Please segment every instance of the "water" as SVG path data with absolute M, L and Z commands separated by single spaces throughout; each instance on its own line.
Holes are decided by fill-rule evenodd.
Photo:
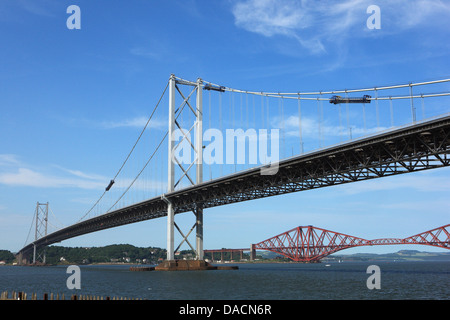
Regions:
M 238 264 L 239 270 L 186 271 L 180 272 L 149 271 L 145 272 L 131 272 L 128 265 L 97 265 L 81 266 L 81 290 L 69 290 L 66 285 L 69 274 L 66 266 L 38 267 L 0 266 L 0 291 L 22 291 L 29 294 L 36 293 L 41 300 L 44 293 L 65 294 L 67 300 L 72 294 L 161 300 L 357 300 L 366 299 L 370 300 L 385 299 L 393 300 L 424 299 L 448 300 L 450 296 L 450 262 L 439 262 L 355 262 L 331 263 L 328 267 L 325 263 L 317 264 L 276 263 L 272 264 Z M 381 288 L 369 290 L 366 284 L 368 278 L 371 274 L 366 273 L 368 265 L 379 265 L 381 272 Z

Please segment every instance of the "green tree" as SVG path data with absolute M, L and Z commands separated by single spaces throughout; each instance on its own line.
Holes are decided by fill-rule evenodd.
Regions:
M 15 260 L 15 256 L 10 251 L 6 250 L 0 250 L 0 261 L 5 261 L 5 263 L 11 263 Z

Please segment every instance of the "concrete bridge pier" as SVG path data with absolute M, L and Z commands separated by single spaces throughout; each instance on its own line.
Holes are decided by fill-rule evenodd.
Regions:
M 21 265 L 28 264 L 28 260 L 26 256 L 21 252 L 19 252 L 17 256 L 16 254 L 16 258 L 18 265 Z
M 254 261 L 256 258 L 256 253 L 255 246 L 256 245 L 252 244 L 250 246 L 250 261 Z

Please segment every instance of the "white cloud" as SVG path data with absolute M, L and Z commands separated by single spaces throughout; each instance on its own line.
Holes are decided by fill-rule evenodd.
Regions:
M 125 119 L 121 121 L 104 121 L 102 124 L 103 127 L 109 129 L 129 127 L 131 127 L 143 129 L 147 123 L 148 119 L 149 118 L 141 117 L 134 117 L 136 118 L 129 119 Z M 167 123 L 165 121 L 156 119 L 152 119 L 149 124 L 149 128 L 156 128 L 158 129 L 167 127 Z
M 439 214 L 446 214 L 450 208 L 450 201 L 446 199 L 432 200 L 427 199 L 426 201 L 420 201 L 416 200 L 404 202 L 400 202 L 381 204 L 382 208 L 398 210 L 403 210 L 409 212 L 414 211 L 418 211 L 425 212 L 430 211 L 430 208 L 439 208 Z
M 102 123 L 103 127 L 111 129 L 113 128 L 128 127 L 138 127 L 143 128 L 146 124 L 148 119 L 147 119 L 143 117 L 136 117 L 138 118 L 129 119 L 125 119 L 121 121 L 105 121 Z
M 97 180 L 103 180 L 106 178 L 99 175 L 91 174 L 87 174 L 82 172 L 78 170 L 76 170 L 64 169 L 68 172 L 76 176 L 84 179 Z
M 16 186 L 42 187 L 47 188 L 66 188 L 70 187 L 86 189 L 96 189 L 104 187 L 106 179 L 101 180 L 81 179 L 73 177 L 63 177 L 44 174 L 27 168 L 19 168 L 13 172 L 0 173 L 0 183 L 5 185 Z
M 253 0 L 249 1 L 237 3 L 233 9 L 233 14 L 235 15 L 236 25 L 250 31 L 262 34 L 269 37 L 278 34 L 289 35 L 293 34 L 294 31 L 308 26 L 308 22 L 305 15 L 305 12 L 298 3 L 280 1 L 264 0 Z
M 153 50 L 141 47 L 135 47 L 129 50 L 132 55 L 143 57 L 154 59 L 157 59 L 161 57 L 161 55 L 160 53 Z
M 0 166 L 4 166 L 15 165 L 19 164 L 19 161 L 16 155 L 10 154 L 0 154 Z
M 327 1 L 310 1 L 306 0 L 300 1 L 276 0 L 247 0 L 236 4 L 232 10 L 235 20 L 235 25 L 248 31 L 261 34 L 267 37 L 279 35 L 290 37 L 298 41 L 304 47 L 313 53 L 319 53 L 327 51 L 326 50 L 323 42 L 340 34 L 340 37 L 333 40 L 339 41 L 347 30 L 356 24 L 357 21 L 365 18 L 365 11 L 362 11 L 364 7 L 363 3 L 368 1 L 362 0 L 345 1 L 337 4 Z M 355 13 L 361 11 L 361 16 Z
M 25 186 L 32 187 L 55 188 L 67 188 L 69 187 L 85 189 L 95 189 L 104 188 L 108 180 L 108 179 L 102 176 L 93 174 L 87 174 L 77 170 L 66 169 L 59 166 L 52 166 L 60 171 L 56 172 L 46 173 L 47 170 L 41 170 L 32 169 L 26 164 L 19 160 L 18 156 L 10 154 L 0 154 L 0 184 L 11 186 Z
M 437 24 L 441 23 L 448 28 L 448 21 L 450 13 L 450 4 L 448 1 L 436 0 L 398 0 L 392 2 L 392 9 L 396 9 L 396 11 L 392 11 L 392 16 L 396 18 L 397 21 L 396 26 L 403 29 L 419 26 L 426 24 Z M 446 19 L 433 19 L 432 16 L 439 16 L 443 17 L 447 16 Z
M 46 168 L 42 168 L 36 169 L 18 160 L 17 155 L 0 155 L 0 185 L 4 185 L 12 187 L 53 188 L 59 189 L 64 188 L 71 188 L 89 190 L 96 190 L 103 191 L 111 179 L 100 175 L 83 172 L 79 170 L 68 169 L 57 165 L 50 165 Z M 108 194 L 99 204 L 97 210 L 103 213 L 112 206 L 115 201 L 120 200 L 116 207 L 144 200 L 161 191 L 166 189 L 166 183 L 150 177 L 144 173 L 140 178 L 134 181 L 134 177 L 116 177 L 115 183 Z M 85 198 L 77 198 L 71 201 L 79 203 L 92 204 L 94 200 Z M 128 191 L 123 198 L 119 199 L 124 191 Z M 6 209 L 0 205 L 0 211 Z
M 400 175 L 393 177 L 388 177 L 381 180 L 377 179 L 373 180 L 369 180 L 355 184 L 350 184 L 341 190 L 347 194 L 355 194 L 365 192 L 396 190 L 413 190 L 421 192 L 444 192 L 450 189 L 450 183 L 447 177 L 443 176 L 433 176 L 422 173 L 423 174 L 405 175 Z
M 246 0 L 236 2 L 232 9 L 236 26 L 251 32 L 257 33 L 267 37 L 273 37 L 279 35 L 289 37 L 296 40 L 299 44 L 310 52 L 315 54 L 324 52 L 329 48 L 334 48 L 350 38 L 373 36 L 375 32 L 368 32 L 366 22 L 370 15 L 366 11 L 369 6 L 375 3 L 371 0 L 349 0 L 337 1 L 325 0 L 321 1 L 311 0 L 294 1 L 290 0 Z M 381 11 L 382 30 L 383 34 L 395 34 L 411 28 L 429 26 L 438 27 L 448 29 L 446 25 L 450 14 L 450 2 L 445 2 L 441 0 L 385 0 L 376 2 Z
M 348 129 L 346 125 L 338 126 L 327 123 L 327 120 L 320 124 L 320 131 L 323 136 L 336 137 L 348 135 Z M 319 124 L 318 120 L 308 117 L 302 117 L 301 123 L 302 137 L 318 137 Z M 298 137 L 300 135 L 299 126 L 299 117 L 293 115 L 286 118 L 284 124 L 286 132 L 286 136 Z M 364 129 L 364 128 L 352 125 L 351 129 L 353 137 L 365 136 L 386 130 L 390 128 L 384 127 L 372 127 Z M 272 126 L 275 128 L 282 128 L 280 117 L 275 117 L 272 122 Z
M 29 0 L 19 0 L 15 2 L 21 7 L 21 8 L 30 13 L 35 15 L 47 17 L 55 17 L 54 10 L 55 12 L 56 7 L 54 3 L 54 2 L 48 0 L 38 1 L 40 2 Z

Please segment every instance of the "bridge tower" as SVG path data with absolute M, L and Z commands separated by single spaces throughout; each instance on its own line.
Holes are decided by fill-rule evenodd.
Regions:
M 168 193 L 173 192 L 182 180 L 188 180 L 189 184 L 194 185 L 203 182 L 203 129 L 202 125 L 203 117 L 203 112 L 202 107 L 203 103 L 202 94 L 203 84 L 200 78 L 195 82 L 190 82 L 178 79 L 172 74 L 169 81 L 169 120 L 168 151 Z M 167 260 L 171 261 L 175 259 L 175 253 L 185 241 L 196 254 L 196 260 L 203 260 L 203 208 L 199 205 L 193 210 L 196 220 L 194 225 L 186 235 L 181 230 L 175 222 L 175 213 L 173 204 L 163 194 L 162 197 L 167 204 Z M 183 111 L 188 113 L 194 119 L 188 118 L 193 122 L 184 127 L 180 120 L 182 116 Z M 174 231 L 175 227 L 184 239 L 174 250 Z M 196 229 L 196 244 L 194 248 L 189 241 L 188 237 L 195 227 Z M 179 85 L 187 86 L 191 88 L 190 92 L 186 97 L 183 93 Z M 186 162 L 186 155 L 180 156 L 180 152 L 187 153 L 193 152 L 193 157 L 190 157 L 190 161 Z M 183 102 L 179 107 L 176 104 L 177 91 Z M 194 106 L 191 101 L 194 96 L 196 97 Z M 194 134 L 194 138 L 190 138 L 192 130 Z
M 35 215 L 35 241 L 42 237 L 46 236 L 47 234 L 48 217 L 49 203 L 41 203 L 37 202 L 36 206 Z M 43 261 L 44 265 L 46 261 L 45 248 L 42 256 L 37 254 L 37 250 L 36 245 L 34 245 L 33 252 L 33 264 L 35 264 L 37 259 L 42 259 L 42 263 Z

